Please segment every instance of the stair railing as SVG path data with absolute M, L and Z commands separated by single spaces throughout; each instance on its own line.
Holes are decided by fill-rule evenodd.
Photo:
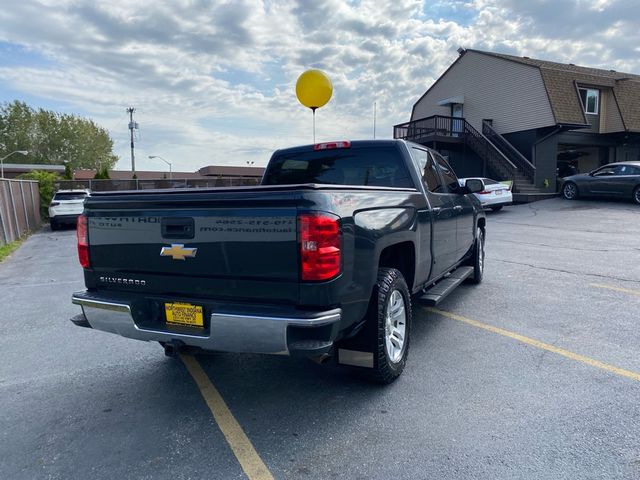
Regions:
M 482 158 L 487 161 L 489 166 L 506 180 L 511 180 L 515 184 L 515 179 L 518 172 L 518 168 L 491 142 L 484 136 L 477 131 L 472 125 L 465 121 L 464 126 L 464 134 L 466 143 Z
M 525 157 L 509 142 L 500 134 L 498 133 L 488 121 L 483 120 L 482 125 L 482 134 L 497 147 L 531 182 L 535 184 L 536 167 Z

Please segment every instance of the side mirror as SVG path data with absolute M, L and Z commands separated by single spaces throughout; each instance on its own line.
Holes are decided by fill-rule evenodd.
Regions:
M 465 187 L 469 193 L 475 193 L 483 191 L 484 187 L 484 185 L 482 181 L 478 179 L 467 179 L 465 183 Z

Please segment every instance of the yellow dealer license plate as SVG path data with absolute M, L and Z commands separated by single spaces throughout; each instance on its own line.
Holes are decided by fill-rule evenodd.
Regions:
M 166 303 L 165 305 L 166 321 L 168 324 L 183 325 L 202 328 L 204 327 L 202 306 L 199 306 L 186 303 Z

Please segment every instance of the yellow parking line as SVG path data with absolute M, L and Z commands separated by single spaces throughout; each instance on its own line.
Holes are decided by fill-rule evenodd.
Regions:
M 596 284 L 594 283 L 589 285 L 596 288 L 606 289 L 619 292 L 640 296 L 640 290 L 636 290 L 628 289 L 623 288 L 610 285 L 602 284 Z
M 552 345 L 497 327 L 464 317 L 456 314 L 430 307 L 429 306 L 426 310 L 439 315 L 503 336 L 510 338 L 535 347 L 544 350 L 561 355 L 565 357 L 615 374 L 638 381 L 640 381 L 640 373 L 635 372 L 617 367 Z
M 273 476 L 257 453 L 251 442 L 227 406 L 224 400 L 198 362 L 193 356 L 180 354 L 180 357 L 196 383 L 226 440 L 249 480 L 273 480 Z

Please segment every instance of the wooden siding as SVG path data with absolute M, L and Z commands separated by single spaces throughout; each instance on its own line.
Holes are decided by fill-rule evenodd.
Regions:
M 451 97 L 464 96 L 463 116 L 473 127 L 481 131 L 483 119 L 491 118 L 495 129 L 500 133 L 507 133 L 555 125 L 556 124 L 541 75 L 538 68 L 471 51 L 467 51 L 432 87 L 415 105 L 411 120 L 415 120 L 433 115 L 451 115 L 450 106 L 439 106 L 438 102 Z
M 611 89 L 601 89 L 600 108 L 600 133 L 606 133 L 621 132 L 625 130 L 617 103 Z

